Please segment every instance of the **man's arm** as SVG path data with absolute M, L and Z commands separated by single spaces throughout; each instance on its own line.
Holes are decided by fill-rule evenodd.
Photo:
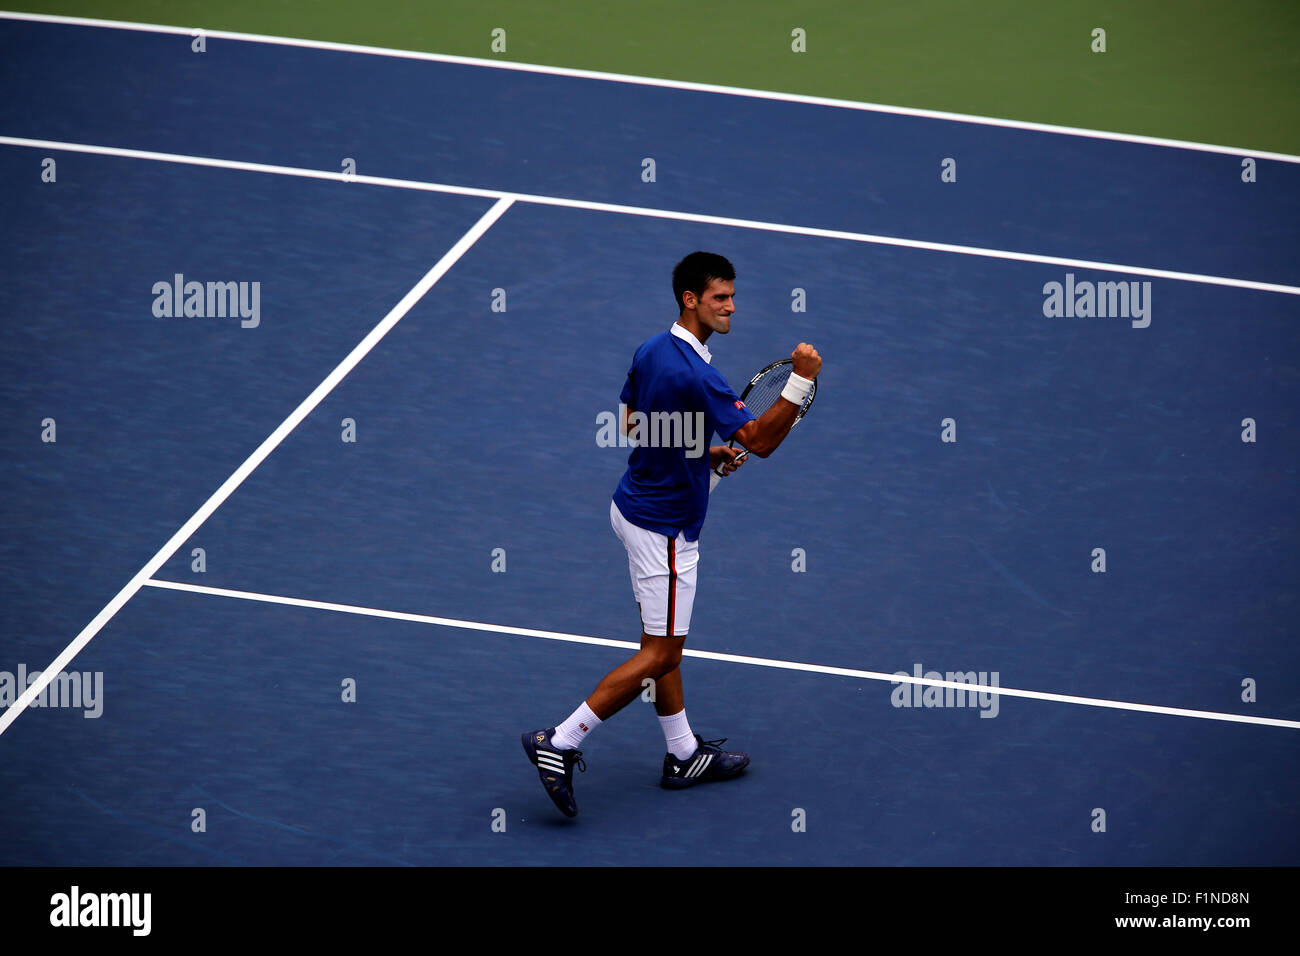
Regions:
M 779 446 L 791 429 L 800 407 L 782 396 L 757 420 L 751 421 L 737 430 L 732 437 L 734 441 L 761 458 L 766 458 Z M 795 374 L 807 379 L 815 379 L 821 369 L 821 358 L 811 345 L 800 343 L 792 354 Z

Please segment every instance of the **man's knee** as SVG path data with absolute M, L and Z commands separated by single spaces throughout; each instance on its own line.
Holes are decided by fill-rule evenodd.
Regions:
M 643 651 L 647 656 L 647 663 L 651 670 L 650 677 L 659 678 L 675 669 L 681 662 L 684 639 L 674 639 L 643 634 Z
M 681 646 L 666 652 L 658 659 L 658 665 L 655 677 L 661 677 L 678 668 L 682 657 Z

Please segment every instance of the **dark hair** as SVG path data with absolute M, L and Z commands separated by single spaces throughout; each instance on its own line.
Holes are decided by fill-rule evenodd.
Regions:
M 700 297 L 713 279 L 735 281 L 735 272 L 731 263 L 723 256 L 697 250 L 683 258 L 674 268 L 672 278 L 676 305 L 680 313 L 684 308 L 682 294 L 688 290 Z

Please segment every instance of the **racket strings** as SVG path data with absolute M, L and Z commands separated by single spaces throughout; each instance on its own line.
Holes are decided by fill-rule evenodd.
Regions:
M 747 408 L 756 418 L 760 417 L 774 405 L 781 396 L 789 378 L 791 365 L 781 365 L 765 373 L 747 389 L 743 399 Z M 811 402 L 814 393 L 810 393 L 800 410 L 801 416 Z

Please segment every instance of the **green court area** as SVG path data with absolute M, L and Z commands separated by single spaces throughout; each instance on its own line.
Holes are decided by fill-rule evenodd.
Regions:
M 433 0 L 371 0 L 363 4 L 338 0 L 232 0 L 219 4 L 186 0 L 54 0 L 19 5 L 26 12 L 105 18 L 361 44 L 787 92 L 1195 141 L 1300 155 L 1300 126 L 1294 121 L 1300 82 L 1300 4 L 1290 0 L 1127 0 L 1119 3 L 1096 0 L 873 0 L 869 2 L 773 2 L 769 0 L 658 0 L 612 4 L 604 0 Z

